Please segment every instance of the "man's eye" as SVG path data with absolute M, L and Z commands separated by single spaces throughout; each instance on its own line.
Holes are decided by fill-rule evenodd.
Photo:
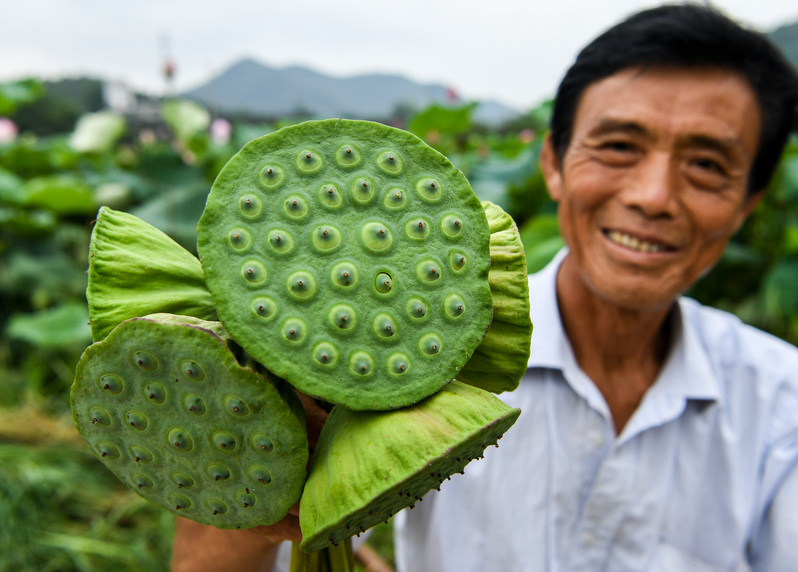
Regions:
M 715 160 L 704 158 L 694 160 L 694 165 L 700 169 L 717 173 L 721 174 L 725 173 L 725 167 Z
M 631 152 L 634 148 L 632 144 L 628 142 L 622 141 L 609 141 L 602 144 L 601 148 L 605 150 L 617 152 Z

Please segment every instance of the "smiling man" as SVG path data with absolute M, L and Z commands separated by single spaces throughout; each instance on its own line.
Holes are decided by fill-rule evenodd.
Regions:
M 517 392 L 501 397 L 524 412 L 496 449 L 422 504 L 397 516 L 398 563 L 405 572 L 526 571 L 798 571 L 798 353 L 792 346 L 742 324 L 738 319 L 680 296 L 720 258 L 728 242 L 759 201 L 796 119 L 798 78 L 770 42 L 704 6 L 682 5 L 647 10 L 612 28 L 584 49 L 564 78 L 556 97 L 551 132 L 542 149 L 541 164 L 552 198 L 558 202 L 560 227 L 567 247 L 546 269 L 529 278 L 534 330 L 529 369 Z

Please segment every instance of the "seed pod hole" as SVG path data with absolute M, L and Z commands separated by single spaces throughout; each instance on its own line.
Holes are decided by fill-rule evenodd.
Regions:
M 464 254 L 460 252 L 453 252 L 450 256 L 450 266 L 456 273 L 463 269 L 466 265 L 466 258 Z
M 451 294 L 446 299 L 444 303 L 444 308 L 447 315 L 453 318 L 457 318 L 464 314 L 465 310 L 465 303 L 462 297 L 456 294 Z
M 372 222 L 364 225 L 361 232 L 361 238 L 366 247 L 374 251 L 382 251 L 389 247 L 392 243 L 392 234 L 385 224 L 376 222 Z
M 120 455 L 119 449 L 113 444 L 106 441 L 102 441 L 97 444 L 96 450 L 103 459 L 118 459 Z
M 418 240 L 426 238 L 430 231 L 430 226 L 429 222 L 422 218 L 414 218 L 407 223 L 405 227 L 405 231 L 408 237 Z
M 241 275 L 247 283 L 254 286 L 262 284 L 267 279 L 267 272 L 265 266 L 260 262 L 256 260 L 248 260 L 241 266 Z
M 282 327 L 282 333 L 285 340 L 296 343 L 303 341 L 306 335 L 307 329 L 305 323 L 299 319 L 293 318 L 295 319 L 290 319 L 285 322 Z
M 247 489 L 236 492 L 236 500 L 238 504 L 244 508 L 250 508 L 255 506 L 257 502 L 257 497 Z
M 154 457 L 152 453 L 147 449 L 143 447 L 137 445 L 133 445 L 129 447 L 131 456 L 135 462 L 141 462 L 148 463 L 153 461 Z
M 441 352 L 442 346 L 442 342 L 439 336 L 433 333 L 430 333 L 425 335 L 420 339 L 419 346 L 422 352 L 427 355 L 435 355 Z
M 410 362 L 408 356 L 402 353 L 395 353 L 390 356 L 387 363 L 388 369 L 389 372 L 395 375 L 403 375 L 410 369 Z
M 269 471 L 265 467 L 254 465 L 249 470 L 250 475 L 255 482 L 259 484 L 266 485 L 270 484 L 272 480 L 272 477 Z
M 132 480 L 133 482 L 139 490 L 146 488 L 151 488 L 153 485 L 153 481 L 147 476 L 140 473 L 134 473 L 132 476 Z
M 228 507 L 224 502 L 219 499 L 215 498 L 210 498 L 205 501 L 205 505 L 209 511 L 211 511 L 212 515 L 220 515 L 224 514 L 228 511 Z
M 187 496 L 179 494 L 172 494 L 169 498 L 171 502 L 175 507 L 175 510 L 184 510 L 189 508 L 193 505 L 190 500 Z
M 246 229 L 240 228 L 235 228 L 229 232 L 228 239 L 230 244 L 235 250 L 240 251 L 246 250 L 251 245 L 251 235 Z
M 378 156 L 377 163 L 381 170 L 390 174 L 397 174 L 402 171 L 403 165 L 401 158 L 393 151 L 387 151 L 382 153 Z
M 425 260 L 418 263 L 416 270 L 417 271 L 417 275 L 422 282 L 429 283 L 434 283 L 439 281 L 441 277 L 441 267 L 435 260 Z
M 397 326 L 395 321 L 389 314 L 381 313 L 374 318 L 373 325 L 373 329 L 377 335 L 383 338 L 391 338 L 395 336 L 397 332 Z
M 460 217 L 453 215 L 447 215 L 442 219 L 441 228 L 446 236 L 452 238 L 459 236 L 461 234 L 463 227 L 463 223 Z
M 385 193 L 383 201 L 385 206 L 389 208 L 394 209 L 401 207 L 406 203 L 406 194 L 404 190 L 399 188 L 392 188 Z
M 433 201 L 438 200 L 441 196 L 441 187 L 439 182 L 433 178 L 424 178 L 418 182 L 416 187 L 419 192 L 425 199 Z
M 355 200 L 360 203 L 366 203 L 370 201 L 374 193 L 374 185 L 372 181 L 362 177 L 355 180 L 352 184 L 352 193 Z

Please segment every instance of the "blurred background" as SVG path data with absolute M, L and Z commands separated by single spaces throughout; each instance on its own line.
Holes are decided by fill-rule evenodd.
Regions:
M 245 142 L 289 124 L 314 118 L 341 117 L 374 120 L 411 131 L 449 157 L 465 173 L 480 198 L 497 203 L 513 216 L 521 231 L 530 272 L 541 268 L 561 246 L 554 205 L 549 199 L 536 162 L 556 84 L 582 45 L 623 16 L 655 3 L 627 0 L 538 2 L 461 0 L 454 11 L 434 2 L 411 1 L 389 5 L 363 0 L 348 3 L 243 1 L 181 3 L 145 0 L 127 4 L 32 0 L 4 5 L 0 28 L 0 571 L 167 570 L 173 526 L 171 515 L 147 503 L 119 483 L 93 456 L 72 425 L 68 395 L 78 357 L 91 341 L 85 298 L 87 255 L 92 222 L 101 204 L 133 213 L 195 251 L 195 228 L 216 173 Z M 794 137 L 765 199 L 732 242 L 720 263 L 688 294 L 796 344 L 798 335 L 798 137 Z M 798 67 L 798 5 L 790 2 L 743 0 L 714 3 L 729 15 L 768 34 Z M 392 559 L 389 526 L 378 528 L 372 542 L 387 561 Z

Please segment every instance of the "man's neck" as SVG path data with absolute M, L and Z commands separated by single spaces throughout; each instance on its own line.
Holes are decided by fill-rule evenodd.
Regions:
M 569 266 L 565 260 L 557 276 L 557 297 L 564 328 L 580 367 L 600 390 L 610 409 L 617 434 L 619 434 L 641 402 L 646 391 L 655 381 L 666 359 L 670 340 L 669 316 L 673 306 L 647 310 L 620 308 L 594 295 L 581 280 L 569 275 Z

